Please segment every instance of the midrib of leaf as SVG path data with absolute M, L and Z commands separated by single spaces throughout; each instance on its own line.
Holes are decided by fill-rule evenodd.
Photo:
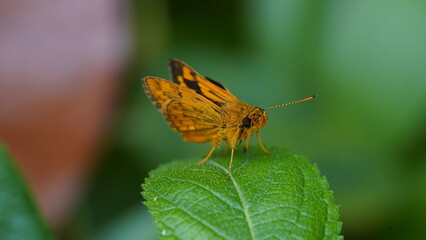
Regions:
M 247 223 L 251 238 L 251 239 L 255 239 L 253 226 L 252 225 L 252 221 L 248 211 L 248 207 L 245 199 L 242 193 L 241 192 L 239 185 L 236 182 L 231 173 L 229 176 L 236 190 L 243 209 L 243 210 Z M 223 170 L 227 173 L 227 169 L 226 169 L 219 165 L 215 162 L 212 162 L 212 166 L 213 165 Z

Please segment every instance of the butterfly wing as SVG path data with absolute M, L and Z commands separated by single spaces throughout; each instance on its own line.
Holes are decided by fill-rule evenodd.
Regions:
M 183 98 L 181 99 L 174 99 L 163 104 L 162 111 L 164 116 L 171 126 L 181 134 L 185 141 L 196 142 L 207 142 L 211 141 L 215 138 L 217 138 L 218 131 L 223 124 L 221 120 L 220 112 L 217 112 L 214 107 L 212 107 L 213 104 L 205 101 L 201 101 L 197 99 L 189 98 Z
M 183 86 L 190 89 L 194 92 L 205 97 L 207 99 L 219 106 L 221 106 L 225 103 L 230 102 L 242 102 L 237 98 L 224 86 L 220 83 L 214 80 L 207 77 L 204 77 L 196 72 L 196 71 L 181 61 L 177 60 L 170 60 L 170 68 L 171 76 L 173 81 L 180 86 Z
M 202 96 L 185 87 L 180 86 L 175 83 L 154 77 L 145 77 L 142 82 L 144 89 L 154 104 L 164 116 L 166 120 L 172 128 L 181 134 L 185 141 L 198 142 L 207 142 L 213 140 L 214 137 L 217 137 L 217 132 L 222 125 L 222 118 L 223 110 Z
M 170 100 L 170 99 L 181 98 L 183 97 L 183 92 L 189 92 L 187 91 L 183 91 L 181 87 L 171 82 L 160 78 L 154 77 L 149 77 L 149 76 L 142 79 L 142 85 L 146 93 L 156 107 L 160 110 L 164 102 Z

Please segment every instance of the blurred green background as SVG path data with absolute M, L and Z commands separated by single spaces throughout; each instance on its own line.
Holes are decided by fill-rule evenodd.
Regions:
M 426 232 L 426 127 L 426 1 L 420 1 L 201 1 L 134 1 L 129 4 L 132 40 L 132 57 L 126 80 L 127 85 L 111 136 L 112 142 L 102 157 L 105 161 L 87 198 L 76 218 L 90 218 L 91 231 L 111 237 L 111 231 L 122 236 L 127 233 L 137 235 L 149 233 L 155 240 L 155 232 L 146 209 L 142 206 L 139 185 L 150 169 L 174 159 L 205 155 L 209 149 L 209 144 L 184 143 L 176 132 L 172 131 L 141 90 L 139 79 L 144 76 L 151 75 L 169 79 L 168 61 L 171 57 L 181 59 L 203 74 L 221 82 L 242 100 L 260 107 L 266 107 L 294 100 L 316 93 L 320 96 L 313 101 L 269 111 L 270 120 L 262 132 L 264 143 L 271 146 L 287 147 L 303 154 L 316 164 L 327 178 L 341 208 L 344 235 L 346 239 L 417 239 Z
M 197 156 L 202 157 L 209 151 L 210 144 L 185 143 L 177 133 L 173 132 L 145 95 L 140 84 L 141 77 L 151 75 L 169 79 L 168 61 L 171 57 L 183 60 L 203 75 L 211 77 L 228 87 L 232 93 L 243 101 L 261 107 L 267 107 L 299 99 L 317 93 L 318 97 L 312 101 L 269 111 L 269 123 L 260 133 L 266 146 L 285 147 L 301 153 L 317 164 L 322 174 L 326 176 L 340 206 L 345 239 L 418 239 L 426 233 L 426 2 L 418 0 L 410 1 L 300 1 L 212 0 L 158 1 L 140 0 L 127 2 L 123 7 L 129 35 L 129 54 L 122 82 L 123 88 L 108 137 L 87 193 L 62 232 L 65 239 L 156 239 L 157 235 L 147 209 L 143 206 L 140 185 L 151 170 L 171 160 Z M 253 138 L 252 147 L 257 145 Z

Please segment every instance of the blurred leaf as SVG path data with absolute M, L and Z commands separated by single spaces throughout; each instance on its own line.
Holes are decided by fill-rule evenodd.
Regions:
M 144 190 L 143 195 L 154 219 L 155 224 L 163 239 L 265 239 L 274 238 L 297 239 L 343 239 L 339 235 L 341 231 L 341 223 L 338 219 L 338 208 L 334 203 L 333 192 L 328 189 L 328 184 L 325 178 L 321 176 L 316 166 L 300 155 L 284 150 L 274 149 L 273 154 L 269 155 L 259 151 L 255 148 L 244 154 L 237 154 L 230 178 L 227 177 L 227 167 L 229 160 L 229 155 L 213 158 L 201 166 L 197 166 L 194 161 L 178 161 L 163 165 L 151 172 L 149 177 L 142 186 Z
M 53 239 L 52 233 L 48 230 L 34 204 L 33 200 L 28 191 L 27 187 L 7 153 L 3 146 L 0 145 L 0 235 L 2 240 L 10 240 L 14 239 L 18 240 L 23 239 L 30 239 L 34 240 L 41 239 Z

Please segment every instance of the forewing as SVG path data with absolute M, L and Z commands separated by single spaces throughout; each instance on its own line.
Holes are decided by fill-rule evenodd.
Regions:
M 181 87 L 174 83 L 160 78 L 154 77 L 146 77 L 142 79 L 142 85 L 146 93 L 153 103 L 158 109 L 161 109 L 163 103 L 168 100 L 178 98 L 182 98 L 182 92 Z
M 218 106 L 214 104 L 201 95 L 198 94 L 190 89 L 172 82 L 156 77 L 146 77 L 142 80 L 142 84 L 147 94 L 154 104 L 164 116 L 166 120 L 174 130 L 179 131 L 185 141 L 200 142 L 204 142 L 211 141 L 217 134 L 218 129 L 222 124 L 222 118 L 223 110 Z
M 231 101 L 236 102 L 240 102 L 240 100 L 233 95 L 227 88 L 220 83 L 214 80 L 207 77 L 204 77 L 196 72 L 196 71 L 181 61 L 177 60 L 170 60 L 170 69 L 172 80 L 179 85 L 186 87 L 190 89 L 194 92 L 203 96 L 215 104 L 220 106 L 227 102 Z
M 183 86 L 179 86 L 179 85 L 173 82 L 169 81 L 156 77 L 148 77 L 143 78 L 142 83 L 144 89 L 146 93 L 152 101 L 155 106 L 159 109 L 161 109 L 162 105 L 167 101 L 171 99 L 178 99 L 185 98 L 196 99 L 200 101 L 204 101 L 208 102 L 208 99 L 202 96 Z M 215 108 L 219 108 L 216 105 Z
M 163 104 L 161 111 L 168 122 L 174 130 L 179 131 L 185 141 L 198 142 L 209 142 L 216 138 L 218 131 L 223 124 L 221 113 L 221 109 L 209 102 L 203 100 L 192 98 L 183 98 L 179 99 L 171 99 Z

